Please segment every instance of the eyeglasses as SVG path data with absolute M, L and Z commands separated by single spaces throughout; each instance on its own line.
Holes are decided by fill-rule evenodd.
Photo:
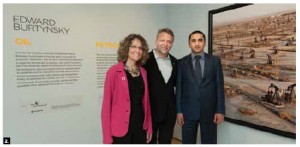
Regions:
M 143 47 L 131 46 L 130 47 L 134 49 L 138 49 L 143 50 Z

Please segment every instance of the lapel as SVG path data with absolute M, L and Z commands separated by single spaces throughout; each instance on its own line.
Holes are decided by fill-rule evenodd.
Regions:
M 153 52 L 155 51 L 153 50 L 152 50 L 149 55 L 150 65 L 152 65 L 152 69 L 153 68 L 158 71 L 159 71 L 159 68 L 157 63 Z
M 121 61 L 120 61 L 117 66 L 118 78 L 117 80 L 121 82 L 120 83 L 123 85 L 121 86 L 125 88 L 123 89 L 128 96 L 129 94 L 128 80 L 126 74 L 124 70 L 124 63 Z
M 153 69 L 155 72 L 153 73 L 158 73 L 158 75 L 156 75 L 159 80 L 163 81 L 163 83 L 165 83 L 162 75 L 160 71 L 156 60 L 153 52 L 155 51 L 153 49 L 150 53 L 150 57 L 149 58 L 150 62 L 150 66 L 151 64 Z
M 172 68 L 172 70 L 170 78 L 169 78 L 167 83 L 165 83 L 163 76 L 160 70 L 159 69 L 158 65 L 153 52 L 155 51 L 153 50 L 152 50 L 149 55 L 149 59 L 152 66 L 153 64 L 154 71 L 155 69 L 157 73 L 159 73 L 158 77 L 164 84 L 168 84 L 174 75 L 176 71 L 174 71 L 174 67 L 176 63 L 177 62 L 173 60 L 175 59 L 172 60 L 171 55 L 169 55 L 171 60 Z
M 205 58 L 204 67 L 204 71 L 202 79 L 202 84 L 208 75 L 209 77 L 209 73 L 207 72 L 209 72 L 211 67 L 214 67 L 210 65 L 212 64 L 211 60 L 211 56 L 209 54 L 205 53 Z
M 147 101 L 147 96 L 149 96 L 148 89 L 147 91 L 148 84 L 147 77 L 146 73 L 147 74 L 146 70 L 141 66 L 139 67 L 140 69 L 140 73 L 143 79 L 144 87 L 145 87 L 144 90 L 145 88 L 142 100 L 144 108 L 144 111 L 147 107 L 146 106 L 148 102 Z
M 140 66 L 140 72 L 144 82 L 144 87 L 147 87 L 148 85 L 147 81 L 146 70 Z
M 192 62 L 192 58 L 191 54 L 189 54 L 186 59 L 185 63 L 186 65 L 184 66 L 188 68 L 186 69 L 191 72 L 189 73 L 193 74 L 192 75 L 193 80 L 191 81 L 194 81 L 196 85 L 200 86 L 198 82 L 196 81 L 198 81 L 195 74 L 194 69 Z
M 170 78 L 168 80 L 167 85 L 170 81 L 171 83 L 172 78 L 173 80 L 176 73 L 176 68 L 175 70 L 176 63 L 176 59 L 174 58 L 169 54 L 172 66 L 172 70 Z

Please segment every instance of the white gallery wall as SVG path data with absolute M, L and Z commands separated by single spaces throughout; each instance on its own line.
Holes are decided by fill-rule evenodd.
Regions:
M 68 4 L 63 4 L 59 5 L 49 4 L 44 5 L 40 4 L 4 4 L 4 97 L 3 122 L 4 126 L 3 135 L 11 138 L 11 143 L 44 143 L 48 144 L 53 143 L 86 144 L 91 143 L 95 144 L 102 143 L 102 132 L 100 120 L 100 113 L 102 101 L 103 83 L 103 78 L 100 74 L 105 73 L 106 69 L 102 69 L 103 65 L 107 66 L 116 63 L 115 55 L 117 50 L 117 43 L 131 33 L 138 33 L 145 37 L 152 49 L 153 47 L 157 30 L 162 27 L 166 27 L 166 16 L 165 5 L 133 5 L 77 4 L 72 5 Z M 47 30 L 46 26 L 53 30 L 55 26 L 59 31 L 51 30 Z M 110 56 L 113 57 L 105 59 Z
M 175 31 L 175 42 L 171 53 L 179 59 L 189 53 L 188 42 L 188 34 L 196 29 L 208 34 L 208 11 L 229 5 L 227 4 L 110 4 L 3 4 L 3 10 L 4 43 L 3 50 L 4 55 L 3 92 L 3 137 L 11 137 L 11 143 L 22 144 L 97 144 L 102 143 L 102 133 L 100 117 L 103 87 L 103 75 L 108 66 L 116 62 L 114 59 L 119 41 L 131 33 L 140 33 L 148 42 L 150 48 L 154 48 L 157 30 L 164 27 L 168 27 Z M 241 126 L 225 122 L 218 127 L 218 143 L 295 143 L 296 139 L 291 139 Z M 181 129 L 176 125 L 174 136 L 181 139 Z

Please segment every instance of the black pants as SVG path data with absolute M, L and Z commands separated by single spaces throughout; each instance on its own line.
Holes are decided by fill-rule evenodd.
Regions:
M 133 130 L 128 130 L 127 134 L 125 136 L 121 137 L 113 137 L 113 144 L 146 144 L 146 131 L 142 130 L 138 132 L 134 132 Z
M 182 143 L 185 144 L 195 144 L 196 142 L 196 138 L 198 129 L 198 125 L 200 124 L 201 142 L 203 144 L 217 144 L 217 125 L 212 122 L 201 122 L 192 120 L 186 121 L 188 120 L 184 120 L 184 124 L 182 128 Z
M 174 126 L 176 122 L 176 111 L 169 113 L 171 112 L 169 112 L 163 121 L 159 122 L 153 122 L 152 126 L 153 132 L 152 139 L 150 143 L 151 144 L 171 144 L 172 138 L 173 138 Z
M 131 107 L 132 112 L 131 110 L 129 125 L 128 131 L 126 135 L 122 137 L 113 137 L 113 144 L 146 144 L 147 139 L 147 135 L 146 130 L 143 129 L 144 116 L 143 107 L 139 105 L 140 106 L 135 106 Z

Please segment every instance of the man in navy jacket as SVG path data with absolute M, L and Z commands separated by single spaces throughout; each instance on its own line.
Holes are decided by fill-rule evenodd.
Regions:
M 183 144 L 196 144 L 197 128 L 200 123 L 201 137 L 201 144 L 217 144 L 217 125 L 224 121 L 225 108 L 224 101 L 224 79 L 220 59 L 214 56 L 204 53 L 204 48 L 206 44 L 206 36 L 200 31 L 194 31 L 189 36 L 189 46 L 191 49 L 191 53 L 178 61 L 177 70 L 176 90 L 177 120 L 178 124 L 182 127 L 182 139 Z

